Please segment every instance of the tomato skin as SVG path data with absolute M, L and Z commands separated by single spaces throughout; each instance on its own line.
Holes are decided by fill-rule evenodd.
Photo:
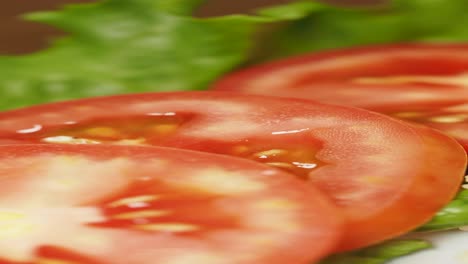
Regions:
M 165 263 L 180 263 L 186 253 L 188 260 L 199 260 L 203 263 L 218 264 L 212 259 L 223 256 L 222 263 L 231 264 L 283 263 L 287 262 L 305 264 L 316 261 L 328 254 L 338 241 L 342 226 L 342 217 L 335 206 L 319 191 L 290 175 L 263 165 L 243 159 L 191 151 L 157 147 L 94 145 L 36 145 L 0 145 L 0 163 L 8 165 L 0 168 L 0 174 L 11 187 L 0 194 L 1 214 L 5 214 L 10 205 L 25 214 L 38 211 L 47 216 L 50 211 L 50 222 L 56 232 L 65 232 L 63 238 L 53 234 L 45 235 L 24 233 L 8 242 L 10 248 L 18 243 L 18 252 L 24 252 L 23 244 L 63 241 L 63 244 L 46 244 L 36 250 L 45 259 L 74 261 L 85 264 L 100 264 L 153 263 L 161 261 Z M 172 222 L 193 223 L 201 226 L 201 231 L 190 235 L 160 231 L 146 232 L 131 229 L 127 226 L 103 227 L 102 223 L 143 209 L 154 201 L 157 207 L 143 211 L 171 209 L 171 214 L 156 217 L 156 223 Z M 52 184 L 63 176 L 64 164 L 72 175 L 79 173 L 85 183 L 70 192 L 84 192 L 82 197 L 73 195 L 69 200 Z M 216 170 L 216 176 L 245 185 L 229 186 L 229 183 L 210 189 L 209 184 L 221 184 L 216 178 L 206 177 L 204 173 Z M 128 203 L 118 205 L 128 197 L 153 196 L 153 201 Z M 38 216 L 28 218 L 36 229 L 52 230 L 52 226 L 47 227 L 48 222 L 37 221 Z M 123 177 L 137 186 L 124 190 L 111 178 L 119 180 Z M 81 225 L 76 227 L 64 222 L 64 213 L 71 213 Z M 234 226 L 226 227 L 215 221 L 220 216 L 233 220 Z M 30 192 L 24 192 L 36 177 L 42 177 L 46 184 L 37 183 L 37 188 L 32 188 Z M 134 218 L 129 226 L 145 224 L 153 218 Z M 4 246 L 0 251 L 0 263 L 14 264 L 18 262 L 3 260 Z M 9 254 L 22 260 L 30 257 L 16 253 Z M 0 233 L 5 236 L 10 236 L 7 224 Z M 91 192 L 98 195 L 91 202 L 86 194 Z M 98 217 L 88 217 L 88 212 L 104 214 Z M 71 228 L 81 230 L 85 234 L 74 234 Z M 285 229 L 272 225 L 281 222 L 285 224 Z M 88 240 L 72 239 L 86 234 Z M 67 185 L 58 185 L 63 189 L 74 183 L 67 180 Z M 91 222 L 78 221 L 83 216 Z M 270 218 L 270 222 L 262 224 L 265 218 Z M 96 178 L 103 178 L 95 186 Z M 92 254 L 87 255 L 85 250 L 91 250 Z M 40 200 L 45 194 L 49 198 Z M 16 200 L 13 206 L 8 203 Z M 120 169 L 115 171 L 116 164 Z
M 400 44 L 351 48 L 321 52 L 275 61 L 236 72 L 223 78 L 213 85 L 213 89 L 218 90 L 233 91 L 274 96 L 305 98 L 323 102 L 364 108 L 432 127 L 456 138 L 468 150 L 468 92 L 466 88 L 468 81 L 468 44 Z
M 446 136 L 439 134 L 434 134 L 432 129 L 420 126 L 418 129 L 421 134 L 421 141 L 425 143 L 427 150 L 431 155 L 425 157 L 423 166 L 431 172 L 428 174 L 418 174 L 415 178 L 411 185 L 407 187 L 410 191 L 399 197 L 397 202 L 390 206 L 385 214 L 376 217 L 371 220 L 366 220 L 353 223 L 346 228 L 354 228 L 361 231 L 360 235 L 356 237 L 345 237 L 340 246 L 339 251 L 345 251 L 359 247 L 358 245 L 364 244 L 375 235 L 376 230 L 372 228 L 373 222 L 379 222 L 382 227 L 379 232 L 388 234 L 388 237 L 394 235 L 394 230 L 399 228 L 403 229 L 406 224 L 406 220 L 396 216 L 410 214 L 419 215 L 416 217 L 426 218 L 425 222 L 430 221 L 432 217 L 426 217 L 432 213 L 447 204 L 441 201 L 432 204 L 421 202 L 428 197 L 437 195 L 437 198 L 441 198 L 442 193 L 433 193 L 434 189 L 451 189 L 450 194 L 446 198 L 451 200 L 459 191 L 459 187 L 454 187 L 451 181 L 451 175 L 439 170 L 436 164 L 447 157 L 437 151 L 438 146 L 445 143 Z M 462 169 L 464 164 L 459 161 L 460 153 L 464 150 L 459 146 L 458 154 L 454 153 L 448 157 L 444 163 L 447 168 L 456 164 Z M 416 229 L 420 225 L 416 225 L 411 229 Z M 406 233 L 401 231 L 400 236 Z M 413 162 L 410 159 L 409 163 Z
M 221 92 L 188 92 L 184 93 L 151 93 L 88 99 L 39 106 L 0 113 L 0 138 L 19 143 L 43 142 L 44 136 L 61 135 L 62 131 L 88 130 L 90 124 L 100 125 L 99 120 L 110 120 L 117 123 L 123 119 L 136 120 L 143 116 L 181 115 L 187 118 L 170 134 L 150 140 L 147 144 L 204 151 L 250 158 L 251 151 L 246 156 L 235 154 L 237 147 L 251 148 L 256 152 L 285 150 L 292 153 L 298 149 L 306 150 L 303 157 L 315 156 L 318 167 L 312 168 L 307 177 L 303 177 L 327 194 L 341 208 L 347 219 L 345 236 L 338 250 L 350 250 L 379 242 L 412 230 L 430 219 L 442 206 L 450 201 L 456 193 L 462 180 L 466 166 L 466 153 L 454 140 L 430 129 L 414 126 L 383 115 L 359 109 L 321 104 L 299 99 L 286 99 Z M 38 131 L 23 134 L 16 132 L 34 128 L 38 126 L 42 127 Z M 299 160 L 303 164 L 310 164 L 305 160 Z M 407 215 L 397 219 L 395 215 Z M 66 125 L 70 120 L 75 123 Z

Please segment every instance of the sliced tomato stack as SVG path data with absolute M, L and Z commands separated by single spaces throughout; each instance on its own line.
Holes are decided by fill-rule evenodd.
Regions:
M 145 264 L 162 263 L 169 264 L 192 263 L 208 264 L 309 263 L 322 257 L 329 252 L 339 238 L 341 221 L 336 209 L 321 193 L 291 175 L 251 161 L 224 156 L 172 149 L 149 147 L 126 146 L 56 145 L 11 145 L 0 147 L 0 176 L 2 181 L 0 200 L 0 263 L 28 263 Z
M 405 44 L 405 45 L 366 47 L 318 53 L 277 61 L 238 72 L 224 78 L 214 85 L 214 89 L 278 96 L 307 98 L 329 103 L 361 107 L 396 117 L 430 126 L 456 138 L 468 150 L 468 45 Z
M 345 220 L 345 227 L 339 244 L 334 251 L 355 249 L 382 241 L 410 231 L 427 221 L 456 194 L 464 174 L 466 163 L 466 156 L 462 147 L 455 141 L 431 129 L 408 124 L 386 116 L 364 110 L 316 103 L 305 100 L 246 95 L 222 92 L 190 92 L 186 93 L 159 93 L 105 97 L 50 104 L 0 113 L 0 142 L 7 144 L 62 144 L 65 149 L 67 144 L 83 144 L 99 146 L 113 150 L 126 145 L 161 146 L 194 150 L 240 157 L 281 169 L 295 175 L 306 185 L 320 189 L 337 205 Z M 320 256 L 325 249 L 316 249 L 315 243 L 308 244 L 294 244 L 300 248 L 309 247 L 311 256 Z M 223 226 L 232 227 L 232 219 L 223 215 L 209 215 Z M 127 218 L 103 227 L 128 227 Z M 193 201 L 193 213 L 204 207 L 196 197 Z M 107 212 L 127 215 L 132 212 L 118 212 L 119 208 L 110 208 Z M 281 189 L 294 191 L 298 188 L 285 183 Z M 300 263 L 291 259 L 279 258 L 279 263 Z M 228 181 L 215 188 L 239 185 L 235 180 L 232 185 Z M 280 180 L 281 176 L 270 175 L 271 181 Z M 204 223 L 212 221 L 202 218 L 193 221 Z M 227 160 L 221 167 L 230 167 L 231 162 Z M 166 177 L 173 178 L 173 171 L 167 171 Z M 277 217 L 282 220 L 283 214 L 273 215 L 271 221 Z M 185 167 L 182 163 L 174 168 Z M 182 205 L 181 210 L 190 210 Z M 255 263 L 277 263 L 271 261 Z M 273 248 L 264 246 L 267 251 Z M 290 240 L 282 241 L 293 244 Z

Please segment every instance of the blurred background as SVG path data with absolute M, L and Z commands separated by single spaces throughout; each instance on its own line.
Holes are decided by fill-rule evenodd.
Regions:
M 311 52 L 360 46 L 394 43 L 451 43 L 468 41 L 468 0 L 339 0 L 221 0 L 108 0 L 93 4 L 93 0 L 0 0 L 0 110 L 48 102 L 94 96 L 152 91 L 180 91 L 208 89 L 213 82 L 234 70 L 272 60 Z M 20 16 L 28 14 L 29 22 Z M 72 3 L 76 5 L 63 7 Z
M 79 3 L 92 2 L 93 0 L 13 0 L 0 0 L 0 54 L 19 54 L 32 52 L 46 47 L 49 39 L 64 34 L 60 31 L 52 27 L 42 24 L 23 21 L 18 16 L 28 12 L 40 10 L 48 10 L 59 7 L 68 3 Z M 209 0 L 196 11 L 195 15 L 205 17 L 237 13 L 247 13 L 254 9 L 271 5 L 292 2 L 292 0 Z M 386 0 L 328 0 L 327 2 L 339 5 L 361 5 L 382 4 Z

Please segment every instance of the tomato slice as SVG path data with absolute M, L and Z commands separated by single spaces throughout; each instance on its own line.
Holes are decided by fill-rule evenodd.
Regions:
M 456 138 L 468 150 L 468 45 L 407 44 L 408 45 L 364 47 L 318 53 L 277 61 L 238 72 L 224 78 L 214 85 L 215 90 L 232 90 L 249 93 L 314 99 L 323 102 L 360 107 L 430 126 Z
M 327 254 L 338 241 L 342 221 L 337 209 L 321 192 L 291 175 L 258 163 L 232 157 L 182 150 L 155 147 L 86 145 L 10 145 L 0 147 L 0 176 L 2 181 L 0 203 L 0 263 L 22 263 L 143 264 L 162 263 L 169 264 L 190 263 L 208 264 L 309 263 Z
M 32 107 L 0 114 L 0 142 L 38 143 L 157 145 L 197 150 L 246 158 L 288 171 L 318 187 L 329 195 L 341 208 L 347 219 L 346 235 L 339 250 L 351 249 L 375 243 L 406 232 L 426 222 L 445 204 L 450 201 L 457 191 L 463 178 L 466 162 L 465 152 L 455 141 L 433 130 L 421 127 L 413 127 L 395 119 L 365 110 L 315 103 L 305 100 L 210 92 L 188 92 L 184 93 L 156 93 L 119 96 L 80 100 Z

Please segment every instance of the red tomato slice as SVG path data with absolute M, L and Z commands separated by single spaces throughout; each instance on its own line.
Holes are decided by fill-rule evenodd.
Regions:
M 361 107 L 400 118 L 424 124 L 440 130 L 454 137 L 468 150 L 468 45 L 415 45 L 406 45 L 367 47 L 325 52 L 277 61 L 238 72 L 226 77 L 215 84 L 214 88 L 221 90 L 232 90 L 249 93 L 315 99 L 324 102 Z
M 398 120 L 364 110 L 315 103 L 305 100 L 210 92 L 141 94 L 89 99 L 33 107 L 0 114 L 0 142 L 36 142 L 84 144 L 143 144 L 175 147 L 243 157 L 286 170 L 318 187 L 329 195 L 342 209 L 347 219 L 346 235 L 340 250 L 356 248 L 371 244 L 399 235 L 419 226 L 428 220 L 456 194 L 462 180 L 466 164 L 466 154 L 455 141 L 430 129 L 412 127 Z
M 155 263 L 174 264 L 187 263 L 209 264 L 310 263 L 329 253 L 338 240 L 341 227 L 341 218 L 336 207 L 319 191 L 291 175 L 251 161 L 218 155 L 166 148 L 127 146 L 54 145 L 12 145 L 0 147 L 0 176 L 2 181 L 0 199 L 0 259 L 0 263 L 18 263 L 151 264 Z

